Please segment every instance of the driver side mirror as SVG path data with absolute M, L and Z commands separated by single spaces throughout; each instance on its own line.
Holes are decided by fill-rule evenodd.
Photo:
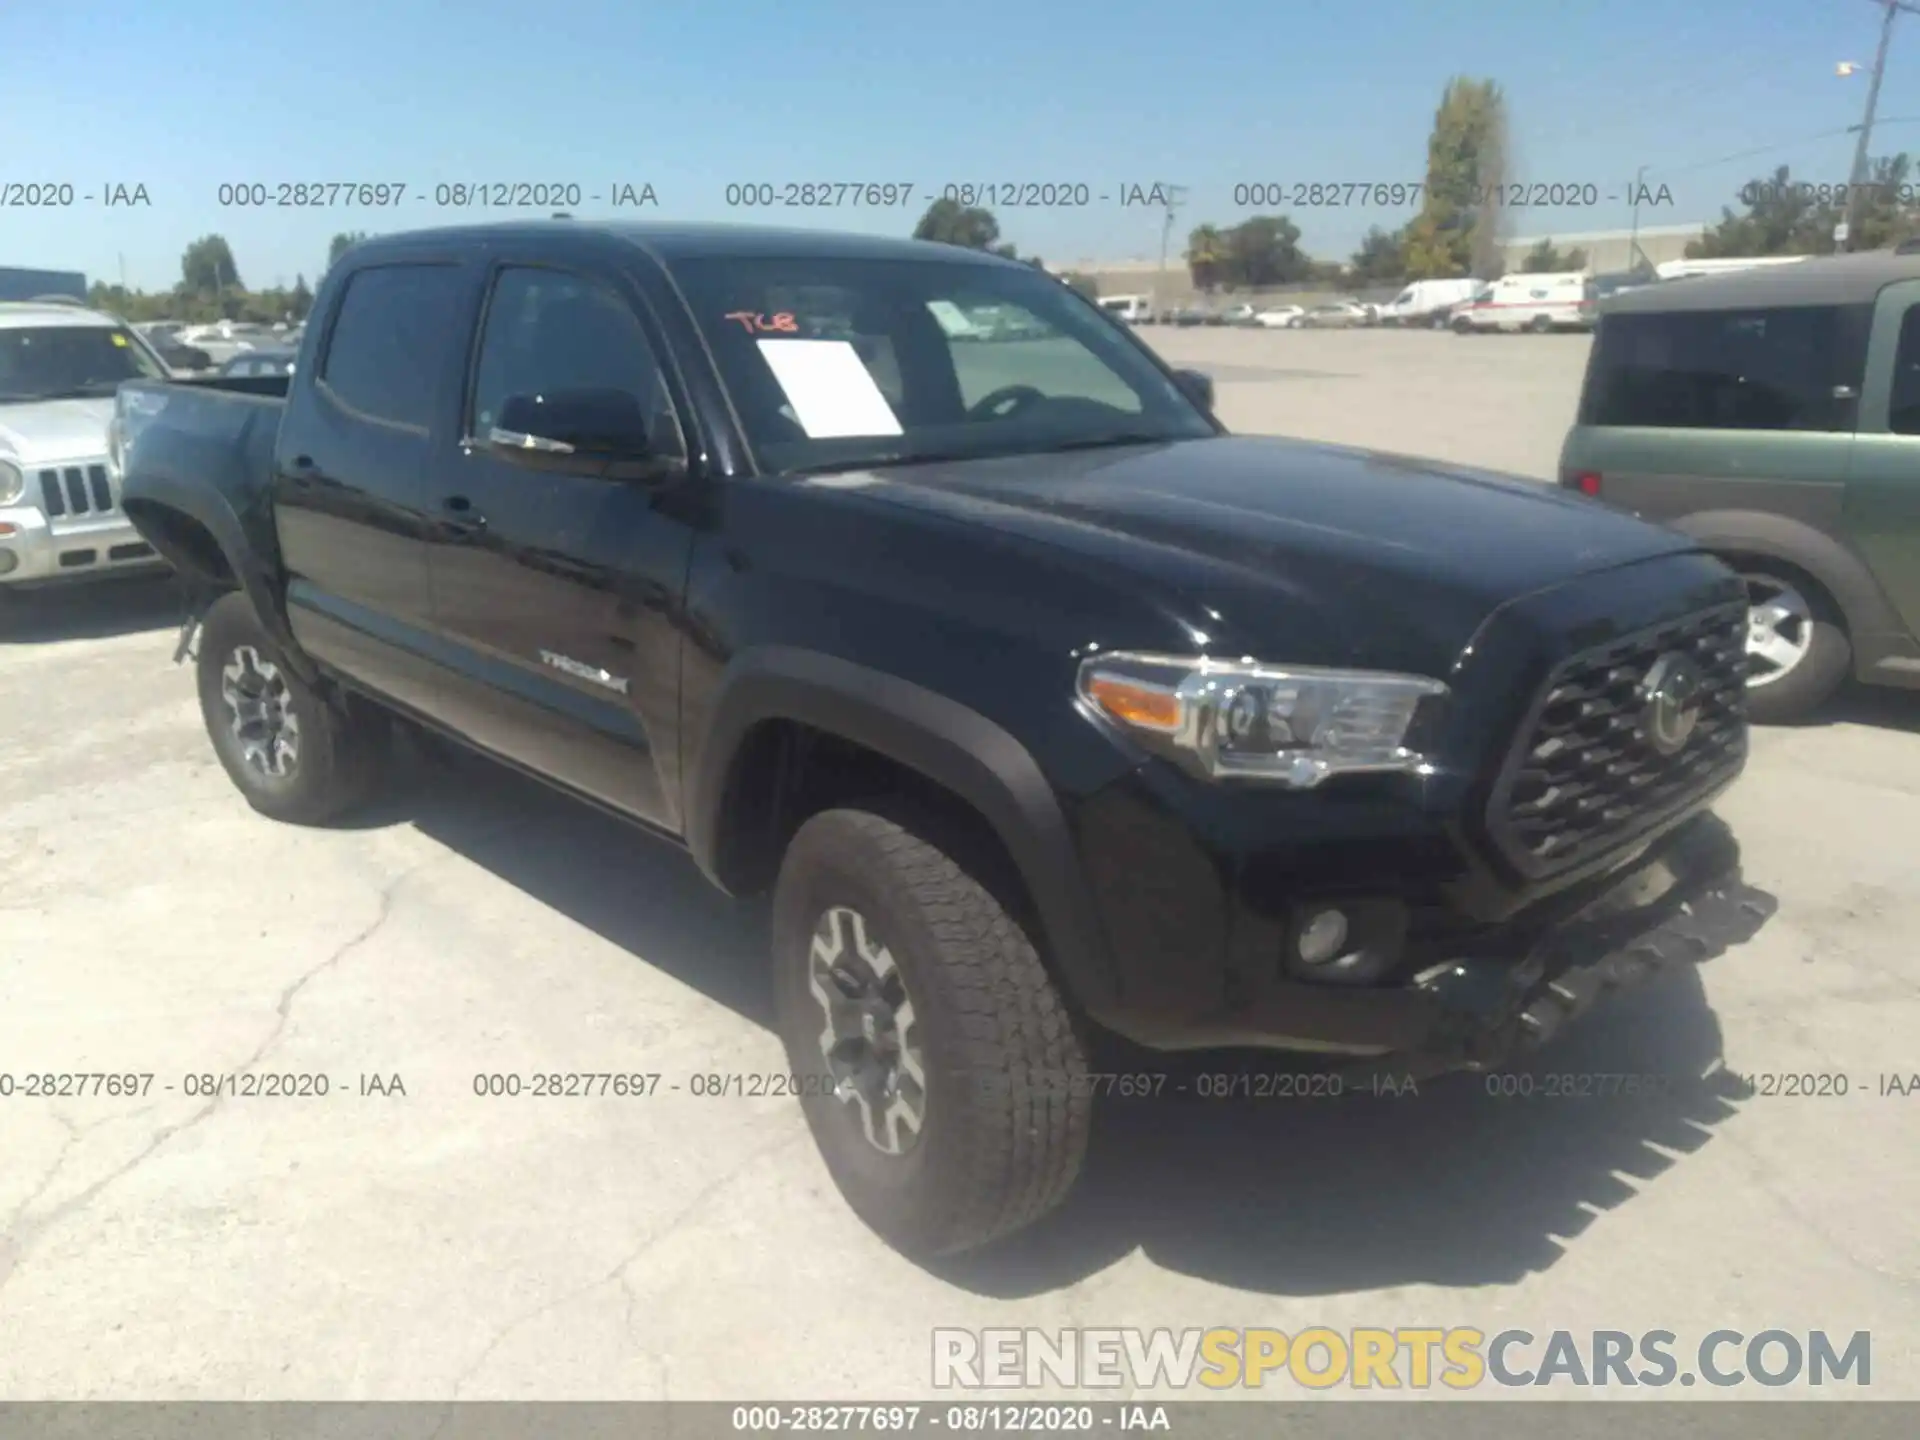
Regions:
M 1197 405 L 1210 414 L 1214 409 L 1215 395 L 1214 382 L 1210 376 L 1200 371 L 1189 369 L 1180 369 L 1173 372 L 1176 383 L 1183 393 Z
M 612 388 L 511 395 L 502 402 L 497 419 L 486 437 L 488 450 L 496 456 L 528 467 L 572 471 L 604 471 L 619 478 L 648 478 L 676 469 L 685 457 L 659 447 L 648 414 L 636 395 Z

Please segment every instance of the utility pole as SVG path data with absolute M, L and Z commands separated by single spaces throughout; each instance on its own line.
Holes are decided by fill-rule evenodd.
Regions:
M 1633 193 L 1628 272 L 1637 272 L 1647 260 L 1638 243 L 1638 224 L 1642 183 L 1649 167 L 1643 164 L 1636 170 Z M 1646 265 L 1647 269 L 1652 270 L 1651 265 Z
M 1871 135 L 1894 23 L 1898 12 L 1920 13 L 1920 7 L 1903 0 L 1872 0 L 1885 10 L 1879 42 L 1870 78 L 1863 119 L 1858 129 L 1858 137 L 1843 215 L 1845 234 L 1837 237 L 1839 249 L 1852 250 L 1857 246 L 1857 218 L 1860 202 L 1860 192 L 1866 181 Z
M 1164 306 L 1166 273 L 1169 242 L 1176 223 L 1178 207 L 1184 202 L 1188 187 L 1168 183 L 1159 187 L 1165 200 L 1165 208 L 1153 306 L 1156 318 L 1163 312 Z

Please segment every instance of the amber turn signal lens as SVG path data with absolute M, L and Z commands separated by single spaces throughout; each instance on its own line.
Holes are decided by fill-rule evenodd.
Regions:
M 1171 733 L 1179 729 L 1182 716 L 1182 703 L 1177 695 L 1165 689 L 1106 676 L 1096 676 L 1087 681 L 1087 692 L 1090 698 L 1112 717 L 1126 724 L 1141 728 Z

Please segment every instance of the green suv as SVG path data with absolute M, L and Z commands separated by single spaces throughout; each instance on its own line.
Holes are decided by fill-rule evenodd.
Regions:
M 1690 534 L 1740 572 L 1750 589 L 1748 707 L 1755 720 L 1778 722 L 1802 717 L 1828 699 L 1849 675 L 1868 683 L 1920 689 L 1920 254 L 1882 251 L 1670 282 L 1619 294 L 1606 303 L 1598 322 L 1577 419 L 1560 453 L 1561 485 Z

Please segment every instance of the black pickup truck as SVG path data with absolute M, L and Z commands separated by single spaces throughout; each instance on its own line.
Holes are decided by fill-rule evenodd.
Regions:
M 1083 1161 L 1096 1095 L 1113 1088 L 1089 1056 L 1244 1046 L 1317 1053 L 1321 1074 L 1392 1065 L 1420 1074 L 1501 1065 L 1613 984 L 1745 938 L 1763 907 L 1739 879 L 1737 846 L 1706 807 L 1744 767 L 1744 589 L 1686 538 L 1529 482 L 1370 452 L 1225 433 L 1204 375 L 1169 370 L 1124 327 L 1040 269 L 969 251 L 870 236 L 556 221 L 404 234 L 363 242 L 328 274 L 292 376 L 125 384 L 110 441 L 128 516 L 206 599 L 196 611 L 198 692 L 213 747 L 242 795 L 268 817 L 322 824 L 371 792 L 395 722 L 428 727 L 677 841 L 711 882 L 737 895 L 770 892 L 777 1018 L 809 1123 L 849 1203 L 907 1253 L 956 1253 L 1023 1227 L 1062 1201 Z

